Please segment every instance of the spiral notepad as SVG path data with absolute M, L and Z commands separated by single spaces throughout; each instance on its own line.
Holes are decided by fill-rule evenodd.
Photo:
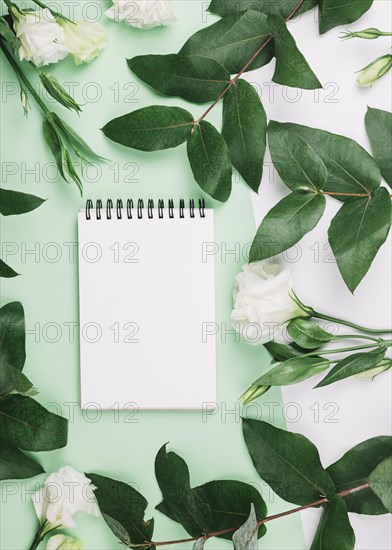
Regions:
M 140 200 L 116 201 L 108 200 L 104 205 L 100 199 L 94 205 L 90 199 L 78 217 L 79 237 L 80 336 L 81 373 L 81 408 L 159 409 L 201 409 L 204 402 L 216 402 L 214 259 L 208 252 L 214 240 L 214 221 L 213 210 L 205 208 L 204 201 L 174 204 L 174 200 L 153 202 Z

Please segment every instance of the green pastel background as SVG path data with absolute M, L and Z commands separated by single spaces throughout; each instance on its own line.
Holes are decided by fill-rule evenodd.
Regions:
M 70 58 L 49 69 L 63 82 L 74 83 L 75 96 L 84 106 L 80 117 L 59 107 L 52 107 L 84 137 L 94 150 L 110 160 L 86 171 L 84 182 L 84 198 L 80 197 L 75 186 L 55 177 L 56 171 L 41 132 L 41 115 L 34 103 L 27 121 L 23 116 L 13 73 L 2 58 L 2 181 L 5 188 L 33 193 L 48 200 L 39 209 L 29 214 L 1 219 L 3 257 L 21 276 L 1 282 L 2 305 L 18 299 L 24 304 L 28 334 L 25 372 L 39 389 L 38 401 L 70 418 L 68 447 L 57 451 L 35 455 L 48 473 L 68 464 L 81 471 L 99 473 L 134 484 L 150 502 L 146 517 L 156 517 L 155 540 L 182 538 L 185 530 L 153 509 L 160 500 L 160 492 L 154 477 L 154 459 L 157 451 L 165 442 L 188 462 L 193 486 L 214 479 L 239 479 L 253 484 L 261 490 L 271 515 L 291 506 L 277 498 L 255 472 L 243 441 L 240 414 L 266 419 L 284 427 L 280 390 L 270 391 L 258 404 L 242 409 L 237 398 L 269 363 L 264 349 L 237 342 L 232 334 L 217 339 L 218 413 L 203 418 L 202 412 L 139 412 L 132 419 L 125 412 L 104 411 L 99 419 L 94 413 L 82 414 L 79 408 L 79 340 L 70 338 L 67 323 L 78 322 L 78 284 L 77 261 L 70 252 L 77 240 L 77 213 L 87 198 L 198 198 L 203 196 L 193 179 L 186 157 L 186 146 L 151 154 L 126 149 L 108 141 L 99 130 L 110 119 L 146 105 L 155 104 L 180 105 L 199 116 L 206 107 L 188 104 L 180 99 L 159 96 L 136 79 L 127 68 L 125 58 L 147 53 L 170 53 L 178 50 L 189 35 L 215 18 L 205 12 L 207 3 L 197 1 L 174 1 L 178 21 L 172 27 L 143 31 L 112 22 L 102 15 L 102 20 L 110 32 L 110 44 L 103 54 L 89 66 L 75 67 Z M 220 252 L 216 257 L 216 296 L 217 322 L 230 329 L 231 296 L 234 277 L 245 259 L 237 254 L 224 254 L 224 247 L 244 252 L 255 231 L 250 191 L 235 173 L 232 195 L 228 203 L 221 205 L 206 197 L 207 206 L 216 208 L 216 240 Z M 1 520 L 1 549 L 28 549 L 37 525 L 30 494 L 46 479 L 43 475 L 32 480 L 2 483 Z M 271 523 L 260 547 L 272 549 L 304 549 L 300 516 L 296 515 Z M 79 514 L 72 534 L 80 538 L 88 550 L 118 548 L 118 542 L 103 520 Z M 110 1 L 74 3 L 77 11 L 92 19 L 109 7 Z M 206 548 L 223 550 L 232 546 L 229 542 L 213 538 Z M 210 121 L 220 127 L 220 107 L 208 116 Z M 38 255 L 24 254 L 35 247 Z M 192 296 L 183 296 L 187 300 L 192 310 Z M 172 548 L 188 548 L 192 545 L 178 545 Z

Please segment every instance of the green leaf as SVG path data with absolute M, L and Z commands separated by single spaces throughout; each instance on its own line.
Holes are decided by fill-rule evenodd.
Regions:
M 257 193 L 260 184 L 263 170 L 263 163 L 266 145 L 266 132 L 267 122 L 266 115 L 258 94 L 251 84 L 240 78 L 229 90 L 225 95 L 223 101 L 223 119 L 222 134 L 229 148 L 232 163 L 250 187 Z
M 1 357 L 0 362 L 0 398 L 7 394 L 11 393 L 15 388 L 15 383 L 13 375 L 13 370 L 12 372 L 13 367 L 10 367 Z
M 300 505 L 304 505 L 317 500 L 324 494 L 329 498 L 335 496 L 335 489 L 331 479 L 321 464 L 317 449 L 312 442 L 302 435 L 293 433 L 277 428 L 266 422 L 257 420 L 243 419 L 243 431 L 246 444 L 254 465 L 261 478 L 268 483 L 278 496 L 289 502 Z
M 268 141 L 271 156 L 274 166 L 285 184 L 293 191 L 303 189 L 313 189 L 314 191 L 323 189 L 327 179 L 327 169 L 322 159 L 312 146 L 290 129 L 290 125 L 274 121 L 270 121 L 268 127 Z
M 252 504 L 249 516 L 245 523 L 233 534 L 233 542 L 235 550 L 257 550 L 257 533 L 258 529 L 257 520 L 253 504 Z
M 299 50 L 294 39 L 288 30 L 284 19 L 275 15 L 268 16 L 268 25 L 274 39 L 276 62 L 274 74 L 272 80 L 278 84 L 306 89 L 313 89 L 322 88 L 322 85 L 310 67 L 302 53 Z
M 14 54 L 19 55 L 19 49 L 21 45 L 20 41 L 17 37 L 8 23 L 6 18 L 0 16 L 0 36 L 6 40 L 11 48 Z
M 370 193 L 379 187 L 381 179 L 380 171 L 373 157 L 355 141 L 346 137 L 310 127 L 289 123 L 284 123 L 285 128 L 290 131 L 296 136 L 303 139 L 323 161 L 327 169 L 327 178 L 324 190 L 330 193 Z M 337 199 L 345 200 L 345 197 L 336 196 Z
M 81 112 L 82 110 L 80 106 L 69 93 L 65 90 L 56 77 L 43 71 L 39 71 L 39 77 L 44 87 L 51 97 L 55 99 L 59 103 L 68 109 L 73 110 L 77 112 Z
M 65 146 L 51 117 L 49 118 L 45 118 L 43 122 L 43 132 L 45 140 L 49 147 L 52 153 L 61 176 L 65 181 L 69 181 L 64 170 L 67 165 L 65 155 Z
M 227 200 L 231 194 L 232 178 L 232 171 L 229 151 L 225 141 L 216 128 L 204 120 L 195 126 L 194 130 L 187 143 L 187 154 L 194 177 L 199 186 L 208 194 L 215 199 L 223 202 Z
M 146 521 L 144 517 L 148 502 L 138 491 L 128 484 L 106 477 L 93 473 L 88 473 L 87 476 L 97 488 L 94 493 L 105 521 L 116 537 L 118 537 L 125 545 L 136 544 L 141 544 L 147 541 L 151 541 L 154 528 L 154 520 L 150 519 Z
M 193 116 L 187 111 L 178 107 L 156 106 L 150 106 L 135 111 L 110 121 L 103 129 L 104 134 L 112 140 L 128 147 L 145 151 L 152 151 L 165 149 L 176 147 L 186 141 L 190 136 L 194 123 Z
M 334 335 L 324 330 L 317 324 L 307 319 L 298 318 L 291 320 L 287 327 L 288 332 L 298 346 L 307 349 L 315 349 L 325 344 L 334 338 Z
M 371 473 L 383 460 L 391 455 L 392 451 L 392 436 L 379 436 L 364 441 L 355 446 L 347 452 L 337 461 L 328 467 L 327 470 L 333 481 L 338 492 L 351 489 L 359 485 L 366 483 L 368 478 Z M 360 491 L 346 496 L 345 501 L 349 512 L 371 515 L 378 515 L 387 513 L 387 511 L 378 497 L 369 489 L 365 489 Z
M 2 260 L 0 258 L 0 277 L 7 278 L 12 278 L 18 276 L 19 274 L 15 271 Z
M 256 379 L 255 384 L 265 385 L 280 386 L 295 384 L 309 378 L 322 372 L 330 366 L 330 361 L 325 358 L 316 356 L 312 357 L 305 357 L 299 356 L 284 361 L 275 366 L 257 380 Z
M 374 157 L 380 169 L 382 175 L 386 182 L 392 187 L 392 113 L 377 109 L 368 107 L 365 119 L 366 130 L 370 141 Z
M 333 549 L 346 550 L 354 550 L 355 542 L 355 535 L 350 523 L 345 502 L 342 497 L 336 496 L 325 507 L 310 550 L 329 550 Z
M 371 489 L 380 499 L 388 512 L 392 513 L 392 482 L 391 484 L 392 476 L 392 456 L 390 456 L 382 461 L 370 475 L 369 478 L 369 484 Z
M 301 352 L 293 347 L 292 345 L 288 345 L 282 344 L 272 341 L 263 345 L 273 357 L 275 361 L 283 361 L 287 359 L 296 357 L 301 356 Z
M 319 5 L 319 32 L 322 34 L 337 26 L 349 24 L 357 20 L 371 7 L 373 0 L 355 0 L 355 3 L 351 0 L 320 0 Z
M 223 16 L 233 13 L 239 13 L 248 9 L 258 10 L 268 15 L 279 15 L 284 18 L 288 17 L 296 7 L 298 4 L 298 0 L 212 0 L 208 8 L 208 12 Z M 296 13 L 298 15 L 314 8 L 317 4 L 317 0 L 305 0 Z
M 193 537 L 198 537 L 209 532 L 212 519 L 212 513 L 210 507 L 191 489 L 190 484 L 189 470 L 184 460 L 175 453 L 166 451 L 166 444 L 159 451 L 156 457 L 155 464 L 155 475 L 162 493 L 164 506 L 158 505 L 158 510 L 168 510 L 167 515 L 182 525 L 187 532 Z
M 36 395 L 40 392 L 33 386 L 33 384 L 27 377 L 24 373 L 13 367 L 9 366 L 12 372 L 14 377 L 15 391 L 22 395 L 31 397 Z
M 80 135 L 62 119 L 55 113 L 51 113 L 51 118 L 56 127 L 58 128 L 64 137 L 68 142 L 79 157 L 87 162 L 92 161 L 101 161 L 106 159 L 96 154 L 87 143 L 83 140 Z
M 21 479 L 31 478 L 44 472 L 42 466 L 34 460 L 28 457 L 18 449 L 4 441 L 1 441 L 0 448 L 0 480 Z
M 0 310 L 0 349 L 1 361 L 9 364 L 20 371 L 22 371 L 26 359 L 25 344 L 26 337 L 25 332 L 25 319 L 23 305 L 19 302 L 12 302 L 3 306 Z
M 83 186 L 80 178 L 74 166 L 72 158 L 70 153 L 68 149 L 64 149 L 63 153 L 64 155 L 64 166 L 71 180 L 75 182 L 80 192 L 81 196 L 83 196 Z
M 257 231 L 250 250 L 249 257 L 249 261 L 253 262 L 269 258 L 286 250 L 298 242 L 303 236 L 314 228 L 322 216 L 324 212 L 326 201 L 324 196 L 311 191 L 295 191 L 284 198 L 269 211 L 262 221 Z
M 209 505 L 212 513 L 212 517 L 211 530 L 215 532 L 238 526 L 245 522 L 249 515 L 252 504 L 254 507 L 257 520 L 263 519 L 267 514 L 267 508 L 265 503 L 259 492 L 251 485 L 239 481 L 229 480 L 219 480 L 210 482 L 195 488 L 191 490 L 204 502 Z M 265 535 L 266 529 L 265 525 L 260 525 L 257 539 Z M 232 537 L 232 533 L 227 533 L 219 536 L 221 538 L 230 540 Z
M 30 396 L 35 396 L 38 392 L 28 378 L 19 370 L 7 363 L 1 357 L 0 362 L 0 397 L 13 391 L 15 391 L 23 395 Z
M 259 49 L 270 37 L 266 14 L 253 10 L 238 14 L 230 14 L 210 26 L 200 30 L 190 37 L 178 53 L 182 55 L 201 55 L 213 59 L 221 64 L 232 74 L 238 73 Z M 253 70 L 267 64 L 273 57 L 273 46 L 270 41 L 263 49 L 246 70 Z
M 196 55 L 188 56 L 183 56 L 175 54 L 167 55 L 150 55 L 138 56 L 127 60 L 129 68 L 142 80 L 159 92 L 171 96 L 179 96 L 191 102 L 202 103 L 215 100 L 227 86 L 230 80 L 230 75 L 225 67 L 212 59 Z
M 213 481 L 192 489 L 193 493 L 211 508 L 212 517 L 211 522 L 210 531 L 215 532 L 235 527 L 233 520 L 237 521 L 238 527 L 245 522 L 249 515 L 252 503 L 254 505 L 257 518 L 259 520 L 263 519 L 267 513 L 266 505 L 259 492 L 252 486 L 239 481 L 229 480 L 221 480 L 217 481 Z M 155 507 L 162 513 L 174 521 L 177 521 L 164 501 Z M 260 525 L 258 532 L 258 539 L 266 534 L 266 526 Z M 217 536 L 220 538 L 231 540 L 234 533 L 230 532 Z
M 67 442 L 68 422 L 66 419 L 50 412 L 33 399 L 19 395 L 8 395 L 0 400 L 0 432 L 4 440 L 25 450 L 34 451 L 47 451 L 57 449 L 65 446 Z
M 328 232 L 329 241 L 341 274 L 348 288 L 353 292 L 361 281 L 369 269 L 381 245 L 386 241 L 391 225 L 391 201 L 387 189 L 383 187 L 375 191 L 371 196 L 364 198 L 352 198 L 347 200 L 332 220 Z
M 10 190 L 0 189 L 0 213 L 5 216 L 23 214 L 34 210 L 40 206 L 45 200 L 33 195 Z
M 336 364 L 327 375 L 316 387 L 322 387 L 354 375 L 373 369 L 384 357 L 386 350 L 387 349 L 383 348 L 382 349 L 373 351 L 366 353 L 357 353 L 347 356 Z

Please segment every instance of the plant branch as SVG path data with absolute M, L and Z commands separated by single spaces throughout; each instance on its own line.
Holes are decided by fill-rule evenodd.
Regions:
M 47 9 L 48 8 L 44 3 L 39 0 L 33 0 L 34 3 L 43 9 Z
M 378 344 L 380 343 L 380 339 L 369 336 L 368 336 L 361 334 L 348 334 L 338 335 L 334 336 L 332 340 L 335 341 L 345 340 L 354 339 L 360 339 L 372 341 L 377 343 Z
M 43 539 L 43 537 L 39 534 L 41 533 L 37 533 L 32 544 L 29 549 L 30 550 L 36 550 L 40 543 Z
M 156 546 L 156 547 L 168 545 L 182 544 L 190 542 L 194 542 L 200 538 L 208 539 L 217 536 L 235 532 L 240 526 L 229 528 L 206 534 L 204 537 L 191 537 L 178 540 L 164 541 L 157 542 L 151 541 L 144 544 L 131 544 L 127 547 L 134 548 L 143 548 L 147 549 L 152 546 Z M 270 521 L 277 519 L 300 512 L 307 509 L 320 506 L 329 502 L 329 498 L 325 497 L 314 502 L 283 512 L 263 518 L 257 522 L 257 527 L 258 527 Z M 359 486 L 339 492 L 336 496 L 344 497 L 363 490 L 369 488 L 369 484 L 366 483 Z
M 360 350 L 365 349 L 373 348 L 392 347 L 392 341 L 387 341 L 381 340 L 378 344 L 374 343 L 357 346 L 342 348 L 326 350 L 316 351 L 304 354 L 300 357 L 310 357 L 314 356 L 334 354 Z
M 48 6 L 40 0 L 34 0 L 32 1 L 42 9 L 48 9 L 49 11 L 53 16 L 54 17 L 59 17 L 69 22 L 74 23 L 73 21 L 69 19 L 61 13 L 56 11 L 55 10 Z
M 32 544 L 29 549 L 30 550 L 36 550 L 39 545 L 44 539 L 46 535 L 56 530 L 59 527 L 53 526 L 46 520 L 43 524 L 41 524 L 39 529 L 35 535 L 35 537 Z
M 229 90 L 233 84 L 237 81 L 253 62 L 257 57 L 265 48 L 269 44 L 273 38 L 272 34 L 270 32 L 268 37 L 237 74 L 230 81 L 228 85 L 222 92 L 218 97 L 209 107 L 195 122 L 196 125 L 201 122 L 221 100 Z M 286 21 L 291 20 L 303 4 L 305 0 L 300 0 L 291 13 L 287 16 Z
M 40 107 L 46 115 L 50 114 L 50 111 L 32 85 L 12 55 L 7 48 L 3 41 L 0 38 L 0 46 L 7 60 L 16 74 L 19 79 L 26 87 L 32 95 Z
M 14 391 L 15 390 L 16 390 L 15 384 L 11 389 L 1 394 L 0 393 L 0 398 L 2 398 L 8 395 Z
M 10 9 L 16 5 L 10 0 L 3 0 L 9 9 Z
M 358 197 L 368 197 L 372 195 L 369 193 L 351 193 L 337 192 L 333 191 L 329 192 L 320 190 L 317 192 L 320 194 L 331 196 L 339 196 Z
M 341 319 L 337 318 L 315 311 L 313 311 L 311 316 L 321 319 L 338 323 L 355 329 L 366 333 L 373 334 L 388 334 L 392 333 L 392 328 L 384 329 L 373 329 L 367 328 L 357 324 Z

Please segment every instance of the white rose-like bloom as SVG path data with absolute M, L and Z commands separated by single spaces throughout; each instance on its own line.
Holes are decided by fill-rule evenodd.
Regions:
M 88 478 L 71 467 L 65 466 L 58 471 L 50 475 L 46 480 L 44 486 L 33 497 L 34 506 L 41 525 L 46 523 L 52 528 L 60 527 L 71 528 L 75 526 L 75 522 L 73 517 L 77 512 L 81 511 L 91 515 L 99 516 L 100 512 L 94 496 L 95 487 Z
M 293 298 L 293 291 L 290 273 L 288 269 L 281 270 L 279 264 L 266 261 L 260 261 L 242 266 L 242 271 L 236 276 L 233 297 L 234 307 L 231 314 L 231 319 L 234 329 L 248 342 L 254 344 L 263 344 L 273 339 L 275 332 L 279 333 L 283 325 L 293 318 L 309 315 L 309 310 L 303 309 Z
M 169 0 L 113 0 L 113 6 L 105 13 L 108 17 L 116 21 L 124 21 L 130 25 L 142 29 L 150 29 L 157 26 L 170 24 L 177 21 Z
M 51 537 L 48 541 L 46 548 L 46 550 L 83 550 L 83 547 L 79 540 L 73 538 L 62 534 L 58 534 Z
M 84 62 L 89 63 L 98 56 L 101 51 L 108 43 L 108 33 L 104 26 L 99 23 L 94 23 L 83 20 L 72 22 L 62 20 L 58 20 L 64 32 L 64 40 L 65 46 L 68 52 L 73 55 L 75 63 L 78 65 Z
M 14 8 L 12 12 L 15 32 L 21 43 L 19 51 L 20 60 L 27 60 L 32 62 L 38 67 L 58 62 L 67 56 L 68 52 L 64 44 L 64 31 L 47 8 L 29 12 L 21 12 Z

